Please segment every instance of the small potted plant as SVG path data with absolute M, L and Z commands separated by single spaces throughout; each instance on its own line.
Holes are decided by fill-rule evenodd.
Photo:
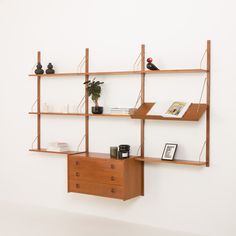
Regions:
M 95 81 L 96 78 L 94 78 L 91 82 L 90 80 L 83 83 L 86 85 L 87 85 L 88 96 L 91 96 L 92 101 L 94 102 L 95 106 L 92 107 L 92 113 L 95 114 L 102 114 L 103 112 L 103 107 L 98 105 L 98 99 L 100 98 L 101 94 L 101 84 L 102 84 L 105 82 Z

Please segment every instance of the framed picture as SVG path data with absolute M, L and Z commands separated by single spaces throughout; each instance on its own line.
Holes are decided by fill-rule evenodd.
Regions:
M 172 161 L 174 158 L 178 145 L 179 144 L 166 143 L 165 146 L 164 151 L 163 151 L 161 159 L 164 160 L 168 160 Z

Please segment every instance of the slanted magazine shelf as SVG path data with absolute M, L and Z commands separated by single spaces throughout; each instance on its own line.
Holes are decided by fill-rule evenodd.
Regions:
M 193 102 L 185 113 L 182 118 L 169 117 L 165 117 L 158 115 L 148 115 L 148 113 L 151 109 L 155 103 L 144 103 L 134 112 L 131 114 L 131 118 L 136 119 L 147 119 L 162 120 L 166 120 L 185 121 L 199 121 L 202 116 L 206 110 L 207 108 L 207 104 L 194 104 Z
M 140 70 L 122 71 L 109 71 L 93 72 L 89 71 L 89 49 L 86 47 L 85 54 L 85 72 L 79 72 L 51 74 L 44 74 L 40 75 L 32 74 L 28 76 L 37 78 L 37 112 L 30 112 L 28 113 L 37 116 L 37 148 L 30 149 L 30 151 L 38 152 L 57 153 L 57 152 L 51 152 L 41 147 L 41 115 L 66 116 L 74 116 L 83 117 L 85 121 L 85 148 L 84 153 L 89 153 L 89 117 L 121 117 L 133 119 L 140 119 L 140 156 L 134 158 L 136 161 L 154 163 L 166 163 L 199 166 L 210 166 L 210 77 L 211 69 L 210 65 L 211 43 L 208 39 L 206 52 L 207 60 L 207 64 L 206 69 L 199 68 L 185 69 L 172 69 L 151 71 L 149 70 L 145 70 L 145 45 L 141 46 L 140 58 L 141 58 L 140 64 L 141 66 Z M 137 79 L 138 74 L 141 80 L 140 87 L 141 87 L 140 98 L 141 104 L 139 108 L 134 111 L 131 115 L 121 114 L 104 114 L 98 115 L 89 113 L 89 102 L 87 90 L 85 88 L 85 113 L 73 113 L 51 112 L 45 112 L 41 111 L 41 79 L 49 77 L 71 77 L 78 77 L 78 79 L 84 79 L 84 81 L 88 81 L 90 76 L 98 76 L 101 75 L 121 75 L 129 75 L 133 79 Z M 150 119 L 154 120 L 185 121 L 199 121 L 206 111 L 206 161 L 189 161 L 185 160 L 163 161 L 158 158 L 145 158 L 144 145 L 145 121 Z M 174 75 L 176 73 L 193 73 L 206 74 L 207 84 L 207 90 L 206 103 L 195 104 L 197 103 L 192 103 L 182 118 L 173 118 L 154 115 L 149 115 L 148 113 L 154 104 L 150 102 L 149 103 L 145 101 L 145 76 L 149 74 L 162 74 L 162 73 Z M 78 153 L 78 151 L 73 151 L 71 152 L 59 152 L 61 154 L 66 154 L 68 155 Z M 41 62 L 41 53 L 38 51 L 38 62 Z M 131 75 L 136 75 L 135 78 Z

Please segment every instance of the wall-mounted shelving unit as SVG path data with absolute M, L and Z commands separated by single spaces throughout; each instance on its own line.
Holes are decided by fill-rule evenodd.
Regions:
M 211 41 L 208 39 L 206 52 L 207 62 L 206 69 L 199 68 L 187 69 L 179 69 L 157 70 L 153 71 L 145 70 L 145 45 L 141 45 L 140 60 L 141 70 L 133 71 L 115 71 L 93 72 L 89 71 L 89 49 L 86 47 L 85 54 L 85 71 L 80 73 L 69 73 L 47 74 L 39 75 L 31 74 L 28 76 L 37 78 L 37 112 L 29 112 L 29 114 L 37 116 L 37 148 L 29 150 L 36 152 L 43 152 L 57 154 L 67 154 L 69 163 L 73 158 L 78 162 L 77 158 L 82 158 L 87 164 L 86 159 L 90 158 L 95 160 L 98 156 L 104 160 L 103 165 L 109 160 L 113 163 L 114 160 L 107 158 L 108 154 L 103 154 L 89 155 L 89 117 L 121 117 L 140 120 L 140 156 L 132 157 L 130 162 L 118 160 L 125 165 L 132 166 L 134 173 L 133 177 L 139 180 L 140 186 L 134 192 L 130 193 L 126 188 L 124 183 L 119 189 L 119 195 L 113 194 L 114 186 L 112 188 L 110 193 L 106 186 L 101 186 L 105 189 L 102 193 L 98 191 L 98 195 L 119 198 L 125 200 L 132 197 L 144 194 L 143 165 L 145 163 L 186 165 L 206 167 L 210 167 L 210 90 L 211 68 Z M 50 77 L 79 77 L 84 78 L 85 82 L 89 80 L 89 76 L 106 75 L 114 76 L 131 75 L 140 75 L 140 100 L 141 104 L 139 108 L 135 110 L 131 115 L 115 114 L 104 114 L 98 115 L 89 113 L 89 96 L 85 87 L 85 113 L 72 113 L 50 112 L 41 112 L 41 80 Z M 206 135 L 206 156 L 205 161 L 176 160 L 172 161 L 164 161 L 159 158 L 149 157 L 145 157 L 144 143 L 145 129 L 145 122 L 150 119 L 153 120 L 182 121 L 199 121 L 202 117 L 205 112 L 206 114 L 206 127 L 205 131 Z M 206 74 L 207 85 L 206 94 L 206 103 L 192 103 L 186 113 L 181 119 L 177 118 L 168 118 L 160 116 L 148 115 L 148 113 L 154 104 L 154 103 L 145 101 L 145 76 L 149 74 L 164 74 L 185 73 Z M 85 123 L 85 150 L 81 152 L 74 151 L 70 152 L 51 152 L 41 147 L 41 115 L 66 116 L 79 116 L 84 117 Z M 72 191 L 92 194 L 97 195 L 86 188 L 81 191 L 78 181 L 81 181 L 78 176 L 75 179 L 71 179 L 71 175 L 68 175 L 68 192 Z M 70 167 L 69 173 L 77 171 L 76 164 L 72 165 L 68 163 Z M 41 53 L 38 51 L 37 61 L 41 63 Z M 126 166 L 120 174 L 125 175 L 124 170 L 129 171 Z M 91 181 L 96 185 L 97 178 Z M 133 163 L 139 163 L 137 165 Z M 130 182 L 132 182 L 132 176 Z

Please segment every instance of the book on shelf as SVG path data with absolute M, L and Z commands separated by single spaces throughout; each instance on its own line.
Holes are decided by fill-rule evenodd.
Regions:
M 176 101 L 171 101 L 167 102 L 158 102 L 154 104 L 154 105 L 148 113 L 148 115 L 158 115 L 163 117 L 176 118 L 182 118 L 188 109 L 191 104 L 190 102 Z
M 116 107 L 112 107 L 108 109 L 108 112 L 112 114 L 129 114 L 129 112 L 130 108 L 126 108 Z
M 67 143 L 59 142 L 51 142 L 53 143 L 49 143 L 47 149 L 47 151 L 58 152 L 65 152 L 69 151 L 69 145 Z

